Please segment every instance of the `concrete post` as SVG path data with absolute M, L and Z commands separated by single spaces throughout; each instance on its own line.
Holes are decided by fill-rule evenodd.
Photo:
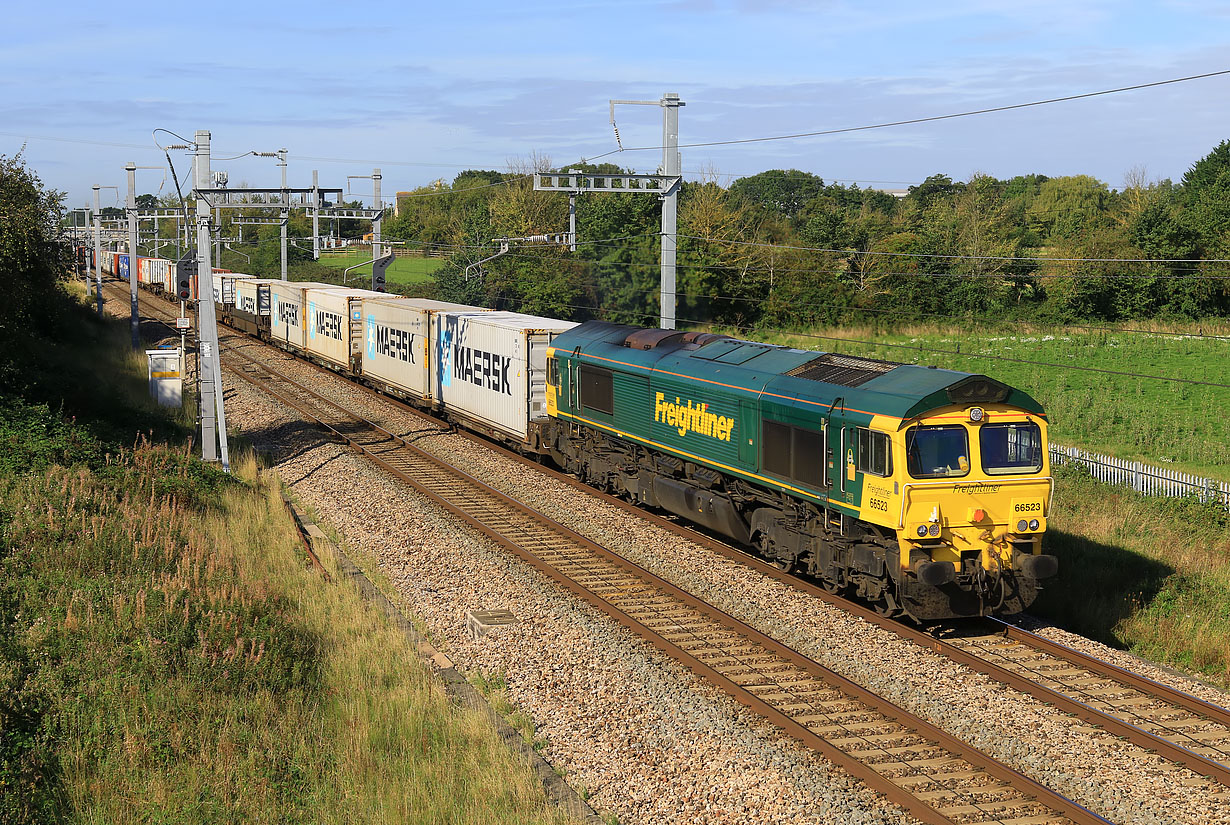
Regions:
M 100 185 L 93 185 L 93 194 L 94 261 L 95 265 L 97 311 L 101 318 L 103 314 L 102 277 L 101 260 L 101 232 L 100 199 Z
M 665 329 L 674 329 L 676 325 L 677 200 L 680 184 L 677 180 L 663 197 L 661 236 L 661 267 L 660 326 Z M 681 158 L 678 148 L 678 109 L 683 105 L 678 94 L 667 92 L 660 101 L 663 109 L 663 151 L 662 174 L 668 177 L 678 178 L 681 174 Z
M 372 252 L 373 260 L 381 258 L 381 231 L 382 219 L 378 218 L 374 221 L 373 232 L 373 241 Z M 373 172 L 374 200 L 374 208 L 378 210 L 382 209 L 383 205 L 381 198 L 381 170 L 377 167 Z
M 127 173 L 128 192 L 127 197 L 128 243 L 130 298 L 130 321 L 131 343 L 134 349 L 140 348 L 138 298 L 137 288 L 139 272 L 137 247 L 138 243 L 137 216 L 135 185 L 136 164 L 130 161 L 124 166 Z
M 278 164 L 281 168 L 281 182 L 283 207 L 281 211 L 280 243 L 281 263 L 281 281 L 288 281 L 288 231 L 289 209 L 287 205 L 289 198 L 287 187 L 287 167 L 286 156 L 288 150 L 284 148 L 277 151 Z
M 197 288 L 198 330 L 200 342 L 199 373 L 201 382 L 200 403 L 202 447 L 203 459 L 207 461 L 221 460 L 224 471 L 229 473 L 229 454 L 227 440 L 215 306 L 213 300 L 213 270 L 210 252 L 210 203 L 197 191 L 197 245 L 198 279 Z M 211 187 L 210 162 L 210 132 L 202 130 L 195 133 L 194 142 L 197 146 L 194 165 L 195 187 L 199 190 Z
M 318 171 L 313 169 L 312 176 L 313 198 L 312 220 L 313 242 L 313 256 L 314 260 L 319 260 L 320 256 L 320 231 L 319 222 L 320 196 L 318 180 Z

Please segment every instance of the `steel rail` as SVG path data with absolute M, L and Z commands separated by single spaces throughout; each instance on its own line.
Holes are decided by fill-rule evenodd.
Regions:
M 955 821 L 884 776 L 871 765 L 859 762 L 776 707 L 690 653 L 658 631 L 626 613 L 507 536 L 483 522 L 380 454 L 373 446 L 395 442 L 421 460 L 446 473 L 583 548 L 633 573 L 637 578 L 804 671 L 904 727 L 913 730 L 947 752 L 1024 794 L 1024 800 L 1013 804 L 1018 808 L 1035 803 L 1073 822 L 1090 825 L 1107 822 L 1086 809 L 894 705 L 670 583 L 576 533 L 530 507 L 451 466 L 382 427 L 367 422 L 380 437 L 378 442 L 364 442 L 296 399 L 241 369 L 235 373 L 343 439 L 349 446 L 472 526 L 642 637 L 765 718 L 825 756 L 924 821 L 941 825 Z M 277 380 L 361 423 L 366 419 L 292 380 L 282 377 Z M 963 814 L 982 812 L 977 804 L 962 808 Z M 231 350 L 249 364 L 257 364 L 254 358 Z M 992 815 L 980 821 L 1000 822 L 1006 819 Z M 981 802 L 993 808 L 996 802 Z M 275 371 L 261 365 L 270 375 Z

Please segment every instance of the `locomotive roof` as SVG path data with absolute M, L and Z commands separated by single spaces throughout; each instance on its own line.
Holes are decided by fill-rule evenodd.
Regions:
M 841 406 L 850 411 L 891 416 L 908 419 L 948 405 L 1001 402 L 1042 415 L 1042 407 L 1026 393 L 983 375 L 760 343 L 702 333 L 667 330 L 652 330 L 591 320 L 557 337 L 553 343 L 559 353 L 579 352 L 614 367 L 623 366 L 656 371 L 773 397 L 778 403 L 828 407 L 841 398 Z

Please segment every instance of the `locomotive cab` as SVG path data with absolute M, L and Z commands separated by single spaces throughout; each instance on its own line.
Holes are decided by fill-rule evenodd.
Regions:
M 899 459 L 894 485 L 900 492 L 893 515 L 899 548 L 898 588 L 908 612 L 934 615 L 949 612 L 960 615 L 1021 611 L 1034 600 L 1039 582 L 1057 573 L 1057 559 L 1041 552 L 1052 491 L 1044 417 L 1001 404 L 981 405 L 953 405 L 901 423 L 893 443 Z

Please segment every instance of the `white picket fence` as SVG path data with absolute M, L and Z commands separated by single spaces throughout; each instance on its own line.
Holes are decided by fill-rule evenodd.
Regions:
M 1073 464 L 1083 467 L 1095 478 L 1102 482 L 1127 486 L 1146 495 L 1180 497 L 1194 495 L 1205 501 L 1217 502 L 1230 509 L 1230 483 L 1218 481 L 1135 461 L 1128 461 L 1094 453 L 1077 448 L 1050 444 L 1050 455 L 1052 464 Z

